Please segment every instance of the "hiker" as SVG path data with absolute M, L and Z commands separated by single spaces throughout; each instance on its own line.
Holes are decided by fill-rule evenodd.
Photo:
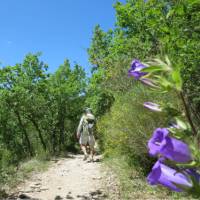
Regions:
M 94 149 L 95 141 L 94 134 L 95 118 L 92 112 L 91 108 L 86 108 L 84 113 L 80 120 L 79 125 L 77 131 L 77 137 L 79 140 L 80 145 L 82 150 L 84 154 L 84 159 L 82 160 L 87 160 L 87 159 L 89 156 L 87 152 L 87 145 L 89 145 L 90 149 L 90 161 L 93 161 L 94 153 Z

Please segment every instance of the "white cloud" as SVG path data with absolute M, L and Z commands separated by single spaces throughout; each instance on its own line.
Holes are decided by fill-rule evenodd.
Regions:
M 7 42 L 8 45 L 11 45 L 13 42 L 9 40 Z

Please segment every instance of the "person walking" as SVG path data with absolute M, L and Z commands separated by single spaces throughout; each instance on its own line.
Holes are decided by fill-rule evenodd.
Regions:
M 89 145 L 90 149 L 90 161 L 93 161 L 94 153 L 95 138 L 94 137 L 94 128 L 96 120 L 94 114 L 93 116 L 91 108 L 86 108 L 83 115 L 82 116 L 79 123 L 77 130 L 77 137 L 79 140 L 80 145 L 82 150 L 84 154 L 84 156 L 83 160 L 87 160 L 87 159 L 89 156 L 87 152 L 87 145 Z

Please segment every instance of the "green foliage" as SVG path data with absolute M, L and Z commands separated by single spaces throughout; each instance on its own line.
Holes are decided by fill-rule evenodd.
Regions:
M 108 55 L 109 57 L 109 49 L 108 49 L 110 42 L 112 38 L 112 32 L 111 30 L 106 33 L 101 29 L 99 25 L 97 25 L 94 30 L 93 35 L 92 42 L 90 48 L 88 49 L 89 59 L 89 60 L 94 66 L 93 70 L 94 70 L 98 68 L 103 66 L 104 65 L 104 60 Z M 105 68 L 106 66 L 106 65 L 104 66 Z
M 185 198 L 179 194 L 172 194 L 172 192 L 168 190 L 162 189 L 158 187 L 157 188 L 153 188 L 147 183 L 145 178 L 144 177 L 140 172 L 142 170 L 135 169 L 134 167 L 129 165 L 127 162 L 127 158 L 125 155 L 119 156 L 120 155 L 115 155 L 104 159 L 105 166 L 111 170 L 112 174 L 116 175 L 117 179 L 115 182 L 119 182 L 119 190 L 120 198 L 123 199 L 129 200 L 136 199 L 162 199 L 164 195 L 165 196 L 170 196 L 170 199 L 188 199 L 188 197 Z M 140 166 L 141 169 L 145 166 Z
M 84 93 L 86 82 L 85 77 L 85 73 L 80 66 L 76 65 L 74 66 L 73 71 L 70 67 L 69 61 L 65 60 L 64 65 L 61 65 L 55 73 L 48 79 L 49 85 L 49 90 L 50 94 L 51 102 L 49 109 L 50 113 L 48 114 L 53 117 L 52 120 L 52 126 L 49 127 L 49 132 L 52 132 L 52 146 L 54 152 L 58 151 L 65 150 L 69 147 L 72 148 L 74 145 L 75 139 L 74 135 L 76 127 L 83 109 L 84 97 L 83 95 Z
M 77 124 L 83 109 L 85 99 L 84 94 L 86 83 L 85 72 L 79 65 L 75 65 L 72 69 L 67 59 L 58 69 L 54 74 L 47 74 L 47 68 L 48 66 L 38 59 L 40 54 L 28 54 L 21 64 L 17 64 L 14 66 L 6 66 L 0 70 L 0 171 L 0 176 L 7 167 L 17 165 L 22 160 L 35 156 L 45 159 L 48 159 L 51 154 L 59 154 L 65 151 L 74 151 L 75 149 L 74 145 L 76 141 L 74 136 Z
M 128 161 L 131 166 L 138 167 L 141 171 L 141 166 L 147 166 L 142 169 L 144 173 L 148 172 L 151 166 L 153 160 L 149 158 L 147 151 L 147 142 L 149 138 L 152 134 L 153 129 L 158 126 L 167 126 L 167 115 L 161 113 L 158 117 L 154 117 L 155 114 L 153 112 L 149 115 L 148 110 L 143 107 L 143 102 L 149 100 L 161 101 L 166 104 L 170 99 L 173 99 L 173 95 L 155 95 L 142 86 L 135 83 L 134 90 L 123 95 L 118 97 L 112 107 L 110 112 L 105 115 L 101 119 L 98 123 L 98 129 L 100 137 L 100 144 L 103 151 L 104 149 L 105 155 L 109 156 L 115 154 L 122 155 L 126 155 Z M 177 105 L 178 106 L 177 102 L 173 102 Z
M 24 182 L 25 179 L 29 178 L 32 174 L 36 172 L 45 171 L 49 166 L 50 162 L 48 161 L 33 159 L 32 159 L 28 161 L 23 161 L 23 163 L 19 163 L 19 165 L 17 166 L 12 166 L 14 165 L 8 166 L 1 171 L 0 176 L 1 181 L 0 184 L 0 199 L 3 199 L 8 198 L 8 194 L 6 192 L 6 188 L 7 187 L 13 188 L 17 186 L 20 183 Z M 4 188 L 5 184 L 7 186 L 5 187 Z
M 96 79 L 97 75 L 101 74 L 99 81 L 92 83 L 94 89 L 92 98 L 87 99 L 88 102 L 93 102 L 94 109 L 103 110 L 104 115 L 101 118 L 98 123 L 101 147 L 107 156 L 115 154 L 122 154 L 128 157 L 124 162 L 131 163 L 132 161 L 132 166 L 147 165 L 146 172 L 151 166 L 151 162 L 146 155 L 146 144 L 153 129 L 157 126 L 165 125 L 169 118 L 165 116 L 153 117 L 155 116 L 146 116 L 145 111 L 141 104 L 145 99 L 140 90 L 131 79 L 127 78 L 127 70 L 133 58 L 145 61 L 157 57 L 154 61 L 154 66 L 151 62 L 151 67 L 146 69 L 150 74 L 154 74 L 153 78 L 155 85 L 159 85 L 161 92 L 158 96 L 142 90 L 149 97 L 147 101 L 153 101 L 163 106 L 166 115 L 176 117 L 179 113 L 177 109 L 179 102 L 175 102 L 172 90 L 180 91 L 183 86 L 184 98 L 188 100 L 186 102 L 189 106 L 189 112 L 193 112 L 192 119 L 197 123 L 194 125 L 199 126 L 200 115 L 199 114 L 199 99 L 200 78 L 199 74 L 200 52 L 200 37 L 199 31 L 200 17 L 200 2 L 196 0 L 173 1 L 169 0 L 150 0 L 146 1 L 128 0 L 124 4 L 119 2 L 115 3 L 116 17 L 116 25 L 114 29 L 107 32 L 103 31 L 98 25 L 95 29 L 90 48 L 88 49 L 89 57 L 95 71 L 92 76 L 91 80 Z M 102 99 L 97 97 L 99 93 L 111 94 L 114 98 L 110 109 L 103 109 Z M 166 74 L 173 69 L 172 75 L 164 77 L 160 74 Z M 105 96 L 103 102 L 108 101 Z M 96 88 L 98 88 L 98 93 L 95 93 Z M 159 58 L 166 61 L 163 63 Z M 172 102 L 172 106 L 167 102 Z M 169 97 L 166 93 L 170 92 Z M 189 100 L 192 104 L 188 104 Z M 173 61 L 172 64 L 169 60 Z
M 104 90 L 102 90 L 103 85 L 102 87 L 101 82 L 102 84 L 104 77 L 103 79 L 104 70 L 98 70 L 97 72 L 93 73 L 93 75 L 90 79 L 90 81 L 87 87 L 86 95 L 87 93 L 86 100 L 86 105 L 87 105 L 92 108 L 93 111 L 95 115 L 100 116 L 104 114 L 105 112 L 109 110 L 114 100 L 114 98 L 112 94 L 108 91 Z
M 98 119 L 98 127 L 101 147 L 107 156 L 114 155 L 126 155 L 124 161 L 130 168 L 134 166 L 144 173 L 150 169 L 152 162 L 147 156 L 146 143 L 154 127 L 166 125 L 168 120 L 167 115 L 177 116 L 176 111 L 179 103 L 173 100 L 175 94 L 166 95 L 174 88 L 173 81 L 178 92 L 183 86 L 186 99 L 191 102 L 190 106 L 196 126 L 199 126 L 200 114 L 200 77 L 199 73 L 200 53 L 200 4 L 199 0 L 150 0 L 146 1 L 128 0 L 124 4 L 119 2 L 115 3 L 116 17 L 116 25 L 113 30 L 103 31 L 99 25 L 95 27 L 90 47 L 88 48 L 89 60 L 93 66 L 91 79 L 87 83 L 84 70 L 78 65 L 71 67 L 67 59 L 54 74 L 47 74 L 48 66 L 38 59 L 40 54 L 28 54 L 22 63 L 0 69 L 0 177 L 7 166 L 11 166 L 28 157 L 36 156 L 46 158 L 53 154 L 58 154 L 67 150 L 75 150 L 75 140 L 74 133 L 81 114 L 84 107 L 88 106 L 92 108 Z M 147 69 L 150 74 L 155 73 L 155 84 L 159 83 L 160 87 L 165 93 L 156 95 L 139 86 L 131 79 L 127 78 L 127 70 L 133 58 L 148 60 L 155 57 L 165 58 L 164 64 L 158 59 L 153 61 L 157 64 Z M 161 104 L 170 113 L 161 114 L 156 118 L 151 114 L 146 116 L 146 111 L 141 104 L 146 100 Z M 172 66 L 174 70 L 172 75 L 165 78 L 157 74 L 170 72 Z M 172 108 L 168 101 L 174 104 Z M 140 165 L 148 167 L 141 169 Z M 170 64 L 169 60 L 175 61 Z

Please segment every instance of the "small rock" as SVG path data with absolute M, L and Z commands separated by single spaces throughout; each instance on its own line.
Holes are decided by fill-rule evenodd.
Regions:
M 75 199 L 73 197 L 68 194 L 66 197 L 66 199 Z
M 0 188 L 0 198 L 4 198 L 8 197 L 8 195 L 5 190 L 1 190 Z
M 46 187 L 42 187 L 41 190 L 46 191 L 44 190 L 48 190 L 50 189 Z
M 32 190 L 28 190 L 23 192 L 27 193 L 31 193 L 35 191 Z
M 31 197 L 25 194 L 21 194 L 17 197 L 20 199 L 24 199 L 28 200 L 32 198 Z
M 55 200 L 62 200 L 63 198 L 61 196 L 57 195 L 55 198 Z

